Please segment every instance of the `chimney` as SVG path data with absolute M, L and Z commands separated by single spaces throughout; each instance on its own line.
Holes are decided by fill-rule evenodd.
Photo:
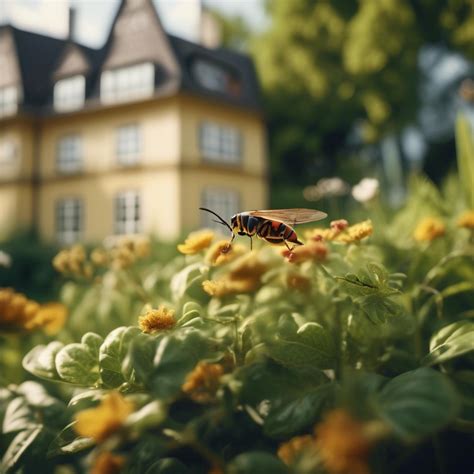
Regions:
M 201 44 L 206 47 L 211 49 L 220 47 L 222 43 L 222 28 L 218 21 L 213 14 L 213 13 L 204 7 L 201 7 L 199 25 L 199 39 Z
M 68 38 L 66 38 L 70 41 L 74 41 L 76 34 L 75 27 L 76 29 L 76 9 L 70 5 L 68 13 Z

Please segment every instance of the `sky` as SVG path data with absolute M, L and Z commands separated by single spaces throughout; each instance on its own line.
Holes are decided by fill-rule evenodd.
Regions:
M 76 9 L 76 40 L 92 47 L 100 47 L 104 42 L 120 0 L 0 0 L 0 24 L 11 23 L 20 28 L 57 37 L 63 37 L 67 36 L 68 14 L 69 5 Z M 157 8 L 164 26 L 168 32 L 191 40 L 196 40 L 197 24 L 201 4 L 220 10 L 223 14 L 243 16 L 254 29 L 258 30 L 264 27 L 266 20 L 262 0 L 153 0 Z

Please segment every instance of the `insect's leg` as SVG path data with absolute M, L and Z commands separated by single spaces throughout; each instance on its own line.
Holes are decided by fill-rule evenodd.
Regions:
M 291 252 L 293 249 L 289 247 L 289 246 L 286 240 L 283 240 L 288 250 Z
M 252 252 L 253 245 L 253 241 L 252 236 L 249 235 L 250 241 L 250 249 Z

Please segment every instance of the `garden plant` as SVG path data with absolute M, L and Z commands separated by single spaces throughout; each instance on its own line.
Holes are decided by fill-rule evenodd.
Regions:
M 424 177 L 413 177 L 406 205 L 393 215 L 383 210 L 376 196 L 363 209 L 364 218 L 353 223 L 340 216 L 330 216 L 325 227 L 308 227 L 298 231 L 305 243 L 291 251 L 262 243 L 250 252 L 247 239 L 237 240 L 227 252 L 227 240 L 206 229 L 190 234 L 170 259 L 156 259 L 157 246 L 142 236 L 117 238 L 93 249 L 78 245 L 62 250 L 53 260 L 54 268 L 65 277 L 58 302 L 41 304 L 10 288 L 0 289 L 1 367 L 0 403 L 2 467 L 4 472 L 181 474 L 190 473 L 269 474 L 287 473 L 356 474 L 409 472 L 472 473 L 472 445 L 474 429 L 474 148 L 467 123 L 461 117 L 458 124 L 459 175 L 448 178 L 440 191 Z

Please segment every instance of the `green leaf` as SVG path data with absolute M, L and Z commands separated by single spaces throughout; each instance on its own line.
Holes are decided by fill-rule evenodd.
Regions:
M 390 318 L 397 317 L 403 313 L 403 308 L 392 300 L 384 296 L 378 295 L 369 295 L 357 301 L 359 304 L 360 308 L 367 318 L 374 324 L 386 322 Z
M 217 355 L 211 349 L 208 339 L 204 337 L 196 330 L 189 328 L 188 330 L 178 334 L 165 336 L 159 340 L 153 360 L 153 369 L 150 379 L 151 388 L 155 395 L 161 398 L 166 398 L 173 397 L 180 389 L 186 376 L 196 365 L 200 360 Z
M 37 426 L 19 432 L 10 443 L 2 459 L 1 466 L 2 472 L 6 472 L 14 467 L 28 449 L 34 442 L 42 430 L 42 426 Z
M 144 385 L 149 387 L 151 383 L 150 377 L 153 371 L 153 361 L 156 351 L 157 345 L 161 337 L 155 337 L 145 334 L 138 334 L 131 343 L 127 363 L 135 372 L 136 379 Z
M 182 315 L 177 322 L 177 325 L 180 326 L 192 320 L 192 319 L 201 317 L 202 313 L 202 307 L 197 303 L 192 301 L 191 302 L 187 302 L 183 305 Z
M 432 336 L 430 343 L 430 352 L 423 360 L 424 365 L 432 365 L 441 363 L 474 350 L 474 322 L 463 320 L 454 323 L 444 327 Z
M 281 337 L 277 337 L 274 341 L 267 343 L 268 355 L 286 367 L 316 367 L 322 369 L 328 369 L 333 367 L 335 363 L 335 349 L 333 341 L 330 334 L 320 325 L 316 323 L 310 322 L 300 327 L 294 335 L 285 334 L 285 339 Z
M 89 448 L 95 445 L 95 441 L 91 438 L 78 437 L 78 436 L 74 429 L 75 421 L 74 421 L 63 428 L 56 436 L 50 444 L 47 453 L 47 457 L 52 457 L 61 454 L 73 454 Z
M 98 342 L 97 335 L 90 333 L 86 333 L 82 338 L 80 343 L 75 343 L 64 346 L 57 354 L 55 362 L 57 371 L 62 380 L 72 384 L 83 386 L 93 386 L 97 384 L 99 380 L 98 351 Z
M 460 415 L 460 419 L 474 424 L 474 370 L 461 370 L 451 374 L 451 379 L 454 383 L 460 396 L 462 403 L 462 407 Z
M 242 404 L 246 404 L 255 407 L 266 399 L 272 403 L 277 403 L 281 400 L 295 399 L 327 382 L 327 378 L 321 371 L 314 367 L 294 368 L 289 368 L 280 365 L 269 359 L 259 361 L 243 367 L 237 371 L 233 375 L 240 385 L 239 394 L 239 400 Z M 285 387 L 284 392 L 280 387 Z
M 50 380 L 60 380 L 60 377 L 56 369 L 55 359 L 57 354 L 64 346 L 61 342 L 53 341 L 46 346 L 44 345 L 39 345 L 33 348 L 23 359 L 23 365 L 24 369 L 38 377 Z
M 227 467 L 226 472 L 228 474 L 261 474 L 265 473 L 278 474 L 288 474 L 288 469 L 285 464 L 273 455 L 262 451 L 253 451 L 241 454 L 233 459 Z
M 325 384 L 294 399 L 282 399 L 271 405 L 268 415 L 265 419 L 263 427 L 264 433 L 268 436 L 279 439 L 286 439 L 300 433 L 315 423 L 320 417 L 321 413 L 328 409 L 334 402 L 334 385 L 330 384 Z
M 454 420 L 460 408 L 459 399 L 456 392 L 448 378 L 435 370 L 427 368 L 421 368 L 396 377 L 383 386 L 375 400 L 375 406 L 379 416 L 387 422 L 398 436 L 407 441 L 413 441 L 432 434 L 441 429 Z
M 189 289 L 204 280 L 203 275 L 204 271 L 207 267 L 200 262 L 189 265 L 182 270 L 174 275 L 170 283 L 170 287 L 174 301 L 180 300 Z
M 155 400 L 147 404 L 137 411 L 133 413 L 127 418 L 126 425 L 139 431 L 143 431 L 160 425 L 166 418 L 167 414 L 166 406 L 158 400 Z
M 31 429 L 40 426 L 40 424 L 24 397 L 17 397 L 11 400 L 6 409 L 4 416 L 2 429 L 2 433 L 7 433 Z
M 122 365 L 129 349 L 130 343 L 136 335 L 140 334 L 140 330 L 135 327 L 119 327 L 112 331 L 106 338 L 100 347 L 99 354 L 99 364 L 101 380 L 106 387 L 113 388 L 117 387 L 128 380 L 122 369 Z

